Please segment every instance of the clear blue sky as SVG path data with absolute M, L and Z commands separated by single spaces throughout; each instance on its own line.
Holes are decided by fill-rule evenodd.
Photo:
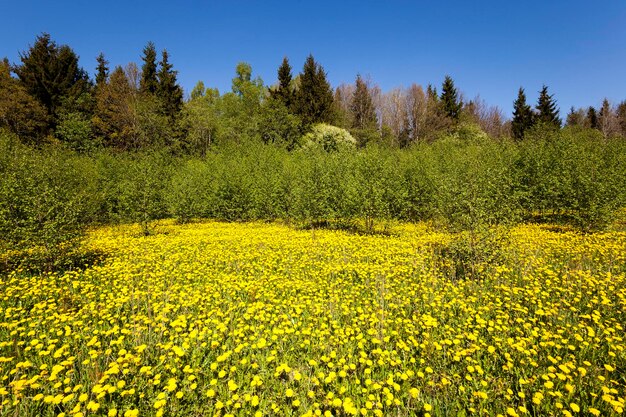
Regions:
M 626 5 L 625 0 L 583 1 L 526 0 L 522 1 L 289 1 L 83 1 L 3 1 L 0 31 L 0 57 L 6 56 L 13 62 L 18 61 L 18 53 L 27 49 L 39 33 L 48 32 L 57 43 L 70 45 L 80 57 L 82 66 L 93 75 L 96 55 L 102 50 L 112 65 L 139 62 L 143 46 L 151 39 L 159 49 L 166 48 L 187 94 L 199 79 L 223 92 L 229 89 L 237 61 L 250 62 L 254 75 L 260 75 L 267 85 L 276 82 L 276 70 L 283 56 L 288 56 L 296 73 L 300 71 L 305 57 L 310 53 L 323 65 L 333 86 L 354 80 L 357 73 L 368 76 L 384 90 L 411 83 L 440 85 L 445 75 L 450 74 L 468 99 L 478 94 L 490 104 L 500 106 L 508 117 L 519 86 L 525 87 L 530 102 L 534 103 L 542 84 L 547 84 L 557 100 L 563 117 L 570 106 L 598 105 L 605 96 L 614 102 L 626 99 Z

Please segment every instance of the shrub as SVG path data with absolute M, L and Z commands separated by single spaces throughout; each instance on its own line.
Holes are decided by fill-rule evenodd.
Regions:
M 303 136 L 302 141 L 303 148 L 312 148 L 319 147 L 328 152 L 336 151 L 346 149 L 354 149 L 357 143 L 355 138 L 353 138 L 347 130 L 337 127 L 321 123 L 312 126 L 311 131 Z
M 40 152 L 28 148 L 20 144 L 13 138 L 0 134 L 0 148 L 2 155 L 2 162 L 0 166 L 0 245 L 5 250 L 12 250 L 26 255 L 28 249 L 36 248 L 37 256 L 23 259 L 39 263 L 36 269 L 52 270 L 64 262 L 64 257 L 73 252 L 77 246 L 96 210 L 96 176 L 91 161 L 58 148 L 47 148 Z

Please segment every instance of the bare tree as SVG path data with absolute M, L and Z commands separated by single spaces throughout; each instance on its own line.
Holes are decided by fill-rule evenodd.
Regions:
M 467 113 L 472 121 L 478 124 L 483 131 L 493 138 L 500 138 L 505 135 L 504 122 L 505 124 L 506 119 L 501 109 L 496 106 L 489 106 L 486 101 L 477 95 L 473 100 L 469 101 L 465 108 L 466 113 Z
M 395 140 L 395 145 L 400 145 L 399 139 L 406 133 L 408 116 L 407 102 L 407 95 L 406 90 L 399 88 L 394 88 L 394 89 L 385 93 L 380 95 L 380 100 L 376 103 L 380 121 L 382 126 L 386 126 L 391 132 Z
M 617 112 L 606 98 L 602 101 L 602 105 L 598 117 L 598 126 L 604 137 L 607 138 L 614 136 L 618 134 L 620 130 L 619 121 L 617 116 Z

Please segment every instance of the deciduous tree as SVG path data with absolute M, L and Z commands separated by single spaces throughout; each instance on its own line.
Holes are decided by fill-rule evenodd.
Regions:
M 17 135 L 23 142 L 36 145 L 41 143 L 47 131 L 48 121 L 46 110 L 39 102 L 28 93 L 23 85 L 16 79 L 11 77 L 9 63 L 6 61 L 0 61 L 0 128 L 5 128 Z

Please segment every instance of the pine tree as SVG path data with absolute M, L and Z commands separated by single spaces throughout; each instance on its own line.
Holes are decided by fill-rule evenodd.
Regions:
M 453 81 L 450 76 L 446 75 L 442 86 L 441 101 L 444 112 L 448 117 L 455 121 L 459 119 L 462 104 L 458 98 L 458 94 Z
M 140 84 L 140 91 L 145 94 L 155 94 L 158 88 L 157 71 L 157 66 L 156 62 L 157 54 L 155 46 L 153 42 L 148 42 L 144 49 L 142 58 L 143 62 Z
M 538 104 L 537 102 L 536 110 L 538 111 L 537 118 L 537 122 L 540 123 L 557 127 L 561 127 L 561 120 L 558 115 L 559 111 L 553 96 L 548 93 L 548 88 L 545 84 L 539 93 Z
M 523 139 L 525 132 L 533 126 L 534 122 L 534 115 L 530 106 L 526 102 L 526 98 L 524 89 L 520 87 L 517 98 L 514 102 L 513 118 L 512 120 L 511 127 L 513 138 L 519 140 Z
M 98 65 L 96 69 L 97 72 L 95 80 L 96 82 L 96 86 L 100 86 L 106 83 L 108 79 L 109 73 L 109 68 L 108 66 L 109 62 L 105 58 L 103 53 L 100 53 L 96 59 Z
M 280 67 L 278 69 L 278 80 L 279 82 L 277 88 L 269 91 L 272 98 L 279 100 L 284 104 L 287 109 L 291 109 L 294 104 L 294 92 L 292 88 L 292 70 L 287 57 L 284 57 Z
M 336 117 L 333 101 L 334 101 L 332 89 L 326 78 L 326 74 L 321 65 L 317 64 L 311 54 L 306 59 L 300 79 L 300 87 L 297 91 L 296 96 L 296 111 L 301 117 L 305 125 L 317 123 L 327 123 L 331 124 L 335 121 Z
M 28 93 L 38 100 L 47 110 L 53 125 L 64 102 L 74 100 L 90 89 L 89 77 L 85 71 L 79 67 L 78 57 L 68 45 L 57 46 L 48 33 L 44 33 L 37 37 L 34 45 L 30 47 L 28 51 L 20 54 L 22 64 L 14 67 L 15 72 Z
M 162 59 L 160 63 L 160 68 L 158 74 L 158 82 L 156 94 L 159 99 L 160 99 L 164 115 L 165 115 L 174 120 L 182 108 L 183 100 L 183 93 L 182 89 L 177 83 L 177 71 L 173 71 L 173 65 L 169 63 L 169 56 L 166 50 L 162 50 Z

